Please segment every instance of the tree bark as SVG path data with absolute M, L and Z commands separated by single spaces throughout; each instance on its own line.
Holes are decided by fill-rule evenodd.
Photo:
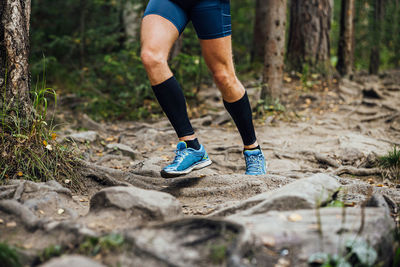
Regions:
M 8 115 L 17 116 L 26 123 L 30 124 L 32 112 L 32 104 L 30 98 L 30 81 L 29 66 L 28 62 L 29 58 L 29 40 L 30 14 L 31 0 L 2 0 L 0 4 L 0 71 L 1 105 L 2 111 L 6 108 Z
M 290 23 L 287 56 L 289 68 L 302 73 L 304 65 L 308 65 L 311 71 L 316 71 L 327 76 L 331 73 L 330 64 L 330 36 L 331 22 L 332 6 L 330 0 L 292 0 L 290 8 Z
M 355 5 L 355 0 L 342 0 L 341 6 L 340 29 L 340 34 L 338 48 L 338 63 L 336 67 L 339 73 L 343 76 L 351 75 L 353 73 L 354 59 L 354 25 Z
M 284 65 L 285 39 L 286 25 L 286 0 L 265 0 L 262 2 L 263 8 L 266 12 L 264 19 L 263 17 L 264 25 L 265 41 L 263 50 L 264 56 L 263 85 L 261 93 L 261 99 L 268 100 L 279 98 L 280 89 L 282 84 Z
M 262 63 L 264 59 L 264 55 L 265 46 L 267 35 L 267 31 L 265 26 L 267 22 L 268 18 L 268 1 L 262 0 L 256 0 L 255 15 L 254 31 L 253 38 L 253 45 L 251 53 L 251 61 L 253 62 Z
M 377 75 L 379 71 L 380 59 L 380 46 L 382 37 L 382 33 L 381 33 L 384 20 L 384 14 L 385 0 L 374 0 L 373 3 L 374 15 L 373 13 L 372 32 L 372 38 L 373 36 L 370 58 L 369 73 Z

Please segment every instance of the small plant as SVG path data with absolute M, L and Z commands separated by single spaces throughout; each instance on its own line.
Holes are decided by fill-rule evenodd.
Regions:
M 285 106 L 284 106 L 280 103 L 279 99 L 265 99 L 267 100 L 262 99 L 258 101 L 257 106 L 257 115 L 262 115 L 260 116 L 268 115 L 272 115 L 284 113 L 286 110 Z
M 92 237 L 88 238 L 80 245 L 79 250 L 80 252 L 85 254 L 94 256 L 102 252 L 107 252 L 115 250 L 122 246 L 124 243 L 124 239 L 122 235 L 118 234 L 110 234 L 99 238 L 95 237 Z
M 78 164 L 76 155 L 67 147 L 60 144 L 56 141 L 57 135 L 53 123 L 54 113 L 48 124 L 47 121 L 48 104 L 50 100 L 54 100 L 54 110 L 55 112 L 57 101 L 57 96 L 54 90 L 46 87 L 45 72 L 43 69 L 43 77 L 41 81 L 39 78 L 35 88 L 31 91 L 32 105 L 32 114 L 25 117 L 20 116 L 17 110 L 12 110 L 6 105 L 7 101 L 5 92 L 5 88 L 2 88 L 4 92 L 0 101 L 2 105 L 0 135 L 1 140 L 0 145 L 1 156 L 0 159 L 0 184 L 5 183 L 10 179 L 23 179 L 35 181 L 45 181 L 54 179 L 61 182 L 66 178 L 71 181 L 68 185 L 73 189 L 79 190 L 81 186 L 76 168 Z
M 389 151 L 388 154 L 379 158 L 379 164 L 382 169 L 385 176 L 391 179 L 399 181 L 400 179 L 400 149 L 396 146 L 394 146 L 392 151 Z
M 318 253 L 311 255 L 308 261 L 310 266 L 333 267 L 348 267 L 355 266 L 372 267 L 376 263 L 377 257 L 377 252 L 370 246 L 366 242 L 362 241 L 356 241 L 348 240 L 345 245 L 346 251 L 344 255 L 332 255 L 325 253 Z
M 224 261 L 226 257 L 227 252 L 227 248 L 226 245 L 212 245 L 211 248 L 210 256 L 211 260 L 214 264 L 222 264 Z
M 62 253 L 62 249 L 60 245 L 51 245 L 43 250 L 39 255 L 40 262 L 45 262 L 54 257 L 57 257 L 61 255 Z
M 22 266 L 19 260 L 18 254 L 16 250 L 11 246 L 5 243 L 1 243 L 0 241 L 0 264 L 1 266 L 14 267 L 18 267 Z

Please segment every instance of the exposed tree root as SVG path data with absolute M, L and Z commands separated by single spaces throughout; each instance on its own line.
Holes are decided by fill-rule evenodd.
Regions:
M 333 172 L 336 175 L 348 174 L 358 176 L 368 176 L 379 175 L 383 172 L 378 168 L 357 168 L 350 166 L 343 166 Z
M 26 207 L 22 205 L 22 204 L 15 200 L 2 200 L 4 201 L 0 201 L 0 211 L 17 216 L 29 231 L 34 231 L 38 228 L 41 221 Z
M 153 178 L 145 176 L 138 175 L 123 171 L 101 166 L 85 161 L 81 161 L 82 166 L 83 164 L 82 174 L 87 177 L 92 179 L 101 184 L 108 186 L 130 186 L 132 185 L 144 189 L 161 190 L 165 182 L 164 179 L 157 178 Z
M 320 163 L 331 166 L 337 168 L 341 167 L 340 166 L 338 162 L 331 158 L 323 155 L 319 153 L 315 152 L 314 155 L 315 159 Z

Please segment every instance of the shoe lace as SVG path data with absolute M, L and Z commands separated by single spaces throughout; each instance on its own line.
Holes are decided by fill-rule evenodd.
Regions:
M 175 150 L 175 154 L 176 154 L 174 159 L 172 163 L 172 164 L 176 164 L 181 162 L 184 158 L 185 155 L 187 155 L 187 151 L 186 153 L 185 149 L 181 150 L 177 150 L 179 149 Z
M 251 155 L 246 158 L 247 167 L 247 171 L 256 172 L 262 170 L 263 166 L 262 162 L 263 158 L 263 156 L 261 155 Z

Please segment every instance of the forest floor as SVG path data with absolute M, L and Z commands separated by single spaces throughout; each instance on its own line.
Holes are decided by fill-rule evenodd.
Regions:
M 120 122 L 98 123 L 68 108 L 68 101 L 64 101 L 63 111 L 55 116 L 58 122 L 69 121 L 58 133 L 58 141 L 74 143 L 83 156 L 86 168 L 84 187 L 81 192 L 70 192 L 68 197 L 60 197 L 63 186 L 68 187 L 68 179 L 63 185 L 43 184 L 34 190 L 32 185 L 16 183 L 0 190 L 0 199 L 7 198 L 5 192 L 11 188 L 15 189 L 7 194 L 30 209 L 38 220 L 81 225 L 95 234 L 125 231 L 123 235 L 136 248 L 135 256 L 112 256 L 104 252 L 91 258 L 112 265 L 119 263 L 133 265 L 145 262 L 150 266 L 218 265 L 235 262 L 233 255 L 241 255 L 239 261 L 245 265 L 282 266 L 305 266 L 310 254 L 318 252 L 315 245 L 298 244 L 306 240 L 319 240 L 320 235 L 315 233 L 304 235 L 273 228 L 280 224 L 303 221 L 303 229 L 316 223 L 308 220 L 307 205 L 322 206 L 337 199 L 346 207 L 357 209 L 386 205 L 388 210 L 383 212 L 392 216 L 377 216 L 380 212 L 367 210 L 353 215 L 356 222 L 362 217 L 366 222 L 348 230 L 349 234 L 360 235 L 374 248 L 389 246 L 389 251 L 393 249 L 394 240 L 388 237 L 389 233 L 378 229 L 383 224 L 393 227 L 400 200 L 399 181 L 391 179 L 389 173 L 377 167 L 378 157 L 387 154 L 396 145 L 400 146 L 400 71 L 389 71 L 379 77 L 359 74 L 352 81 L 345 79 L 326 86 L 315 81 L 307 84 L 307 90 L 299 80 L 286 77 L 281 99 L 285 112 L 273 111 L 258 115 L 255 121 L 257 136 L 268 162 L 268 174 L 261 176 L 246 176 L 240 137 L 225 110 L 218 90 L 213 87 L 202 89 L 198 95 L 199 106 L 190 110 L 193 125 L 200 141 L 205 147 L 213 163 L 208 167 L 174 179 L 162 179 L 160 169 L 173 159 L 177 141 L 174 131 L 166 119 L 148 122 Z M 167 248 L 145 246 L 158 235 L 166 237 L 161 242 L 176 242 L 165 232 L 167 228 L 179 236 L 183 234 L 178 225 L 144 227 L 150 221 L 168 221 L 170 212 L 172 218 L 183 217 L 180 222 L 188 229 L 205 229 L 212 234 L 214 227 L 194 223 L 190 218 L 224 218 L 249 228 L 252 236 L 265 235 L 259 240 L 242 242 L 229 252 L 231 258 L 220 260 L 217 247 L 212 249 L 210 262 L 191 256 L 163 257 L 169 253 Z M 125 197 L 98 196 L 98 190 L 117 185 L 132 186 L 168 193 L 176 202 L 182 212 L 167 207 L 168 212 L 151 207 L 122 208 L 133 213 L 117 212 L 101 213 L 98 206 L 107 209 Z M 0 204 L 0 241 L 4 239 L 28 251 L 33 248 L 43 250 L 54 243 L 54 236 L 45 241 L 39 233 L 20 229 L 18 219 L 6 213 Z M 257 226 L 258 216 L 267 210 L 275 210 L 279 213 L 267 213 L 274 224 L 267 234 Z M 286 194 L 285 188 L 293 184 L 305 192 L 305 196 Z M 339 248 L 340 244 L 331 245 L 332 235 L 339 235 L 339 230 L 330 234 L 325 249 L 328 253 Z M 247 86 L 252 103 L 256 104 L 258 91 L 250 82 Z M 340 209 L 334 214 L 322 209 L 330 219 L 324 223 L 335 225 L 334 218 L 343 213 Z M 41 196 L 42 186 L 47 186 L 45 192 L 53 192 L 57 197 L 47 194 L 47 203 Z M 283 194 L 278 202 L 266 204 L 274 194 Z M 131 214 L 148 208 L 158 212 L 144 213 L 139 217 Z M 373 233 L 360 234 L 357 227 L 372 229 Z M 380 261 L 385 259 L 391 253 L 378 251 Z M 243 242 L 257 249 L 243 252 Z M 216 238 L 229 243 L 230 238 L 210 236 L 206 240 Z M 378 204 L 366 204 L 371 197 L 375 197 Z M 367 235 L 374 235 L 380 237 L 371 243 Z M 322 185 L 312 181 L 321 176 Z M 139 232 L 143 234 L 144 241 L 134 235 Z M 353 210 L 347 215 L 351 223 Z M 65 238 L 71 243 L 83 242 Z M 88 255 L 69 247 L 75 253 Z M 380 203 L 379 196 L 384 196 L 384 201 Z M 143 256 L 145 250 L 150 256 Z

